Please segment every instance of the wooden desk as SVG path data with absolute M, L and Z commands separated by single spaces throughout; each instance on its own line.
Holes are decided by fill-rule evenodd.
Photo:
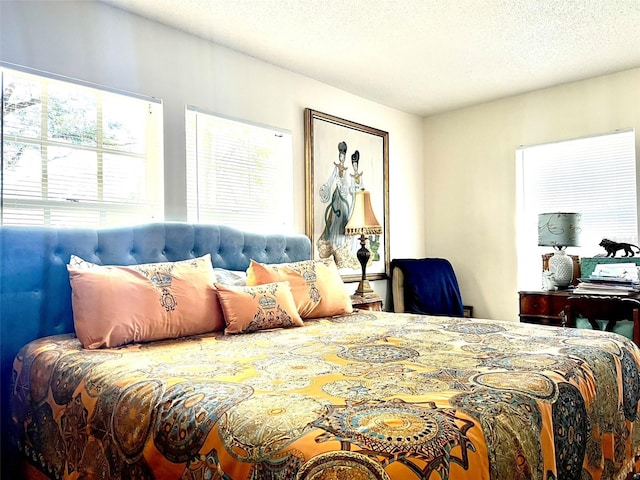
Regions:
M 576 327 L 573 321 L 567 322 L 566 310 L 569 304 L 569 296 L 578 300 L 571 300 L 578 308 L 577 312 L 582 316 L 588 319 L 593 324 L 595 318 L 602 320 L 619 320 L 624 319 L 635 320 L 634 331 L 634 341 L 640 345 L 640 322 L 633 318 L 638 316 L 630 313 L 633 308 L 638 308 L 640 300 L 640 295 L 620 296 L 574 295 L 572 290 L 560 290 L 556 291 L 519 291 L 520 301 L 520 321 L 526 323 L 556 326 Z
M 519 317 L 521 322 L 527 323 L 558 326 L 563 326 L 564 318 L 564 309 L 567 303 L 567 299 L 570 295 L 569 290 L 560 290 L 556 291 L 520 291 L 520 308 Z

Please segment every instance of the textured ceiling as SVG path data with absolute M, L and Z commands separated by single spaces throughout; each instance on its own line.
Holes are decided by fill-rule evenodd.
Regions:
M 640 66 L 640 0 L 101 0 L 111 5 L 210 40 L 219 44 L 388 106 L 419 115 L 426 115 L 494 99 Z

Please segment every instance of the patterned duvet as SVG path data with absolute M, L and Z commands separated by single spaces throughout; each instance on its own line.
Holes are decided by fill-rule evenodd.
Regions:
M 64 335 L 39 339 L 24 347 L 14 363 L 14 394 L 12 398 L 12 436 L 29 461 L 52 478 L 169 479 L 272 479 L 337 480 L 396 479 L 401 480 L 624 479 L 640 449 L 640 352 L 634 344 L 617 334 L 473 319 L 418 316 L 380 312 L 359 312 L 352 315 L 304 322 L 306 326 L 240 335 L 214 334 L 98 351 L 83 350 L 75 337 Z

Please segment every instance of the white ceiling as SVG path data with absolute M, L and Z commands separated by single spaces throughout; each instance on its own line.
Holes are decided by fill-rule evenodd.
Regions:
M 560 84 L 628 69 L 640 66 L 640 0 L 101 0 L 109 4 L 207 39 L 219 44 L 388 106 L 421 116 Z

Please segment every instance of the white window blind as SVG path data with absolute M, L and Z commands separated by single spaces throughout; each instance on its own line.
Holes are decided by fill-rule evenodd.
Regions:
M 186 108 L 187 181 L 187 198 L 188 220 L 192 222 L 224 224 L 251 231 L 290 232 L 293 227 L 293 178 L 292 137 L 290 132 L 272 127 L 257 125 L 199 111 L 193 107 Z
M 518 184 L 518 289 L 539 289 L 541 285 L 542 254 L 553 252 L 549 247 L 537 247 L 537 217 L 540 212 L 578 212 L 582 214 L 581 247 L 568 247 L 567 254 L 591 257 L 606 252 L 598 245 L 603 238 L 638 244 L 635 136 L 633 129 L 604 135 L 520 148 L 516 152 Z
M 59 77 L 1 67 L 2 118 L 1 224 L 76 226 L 115 225 L 163 219 L 162 120 L 162 104 L 157 100 L 108 91 Z

